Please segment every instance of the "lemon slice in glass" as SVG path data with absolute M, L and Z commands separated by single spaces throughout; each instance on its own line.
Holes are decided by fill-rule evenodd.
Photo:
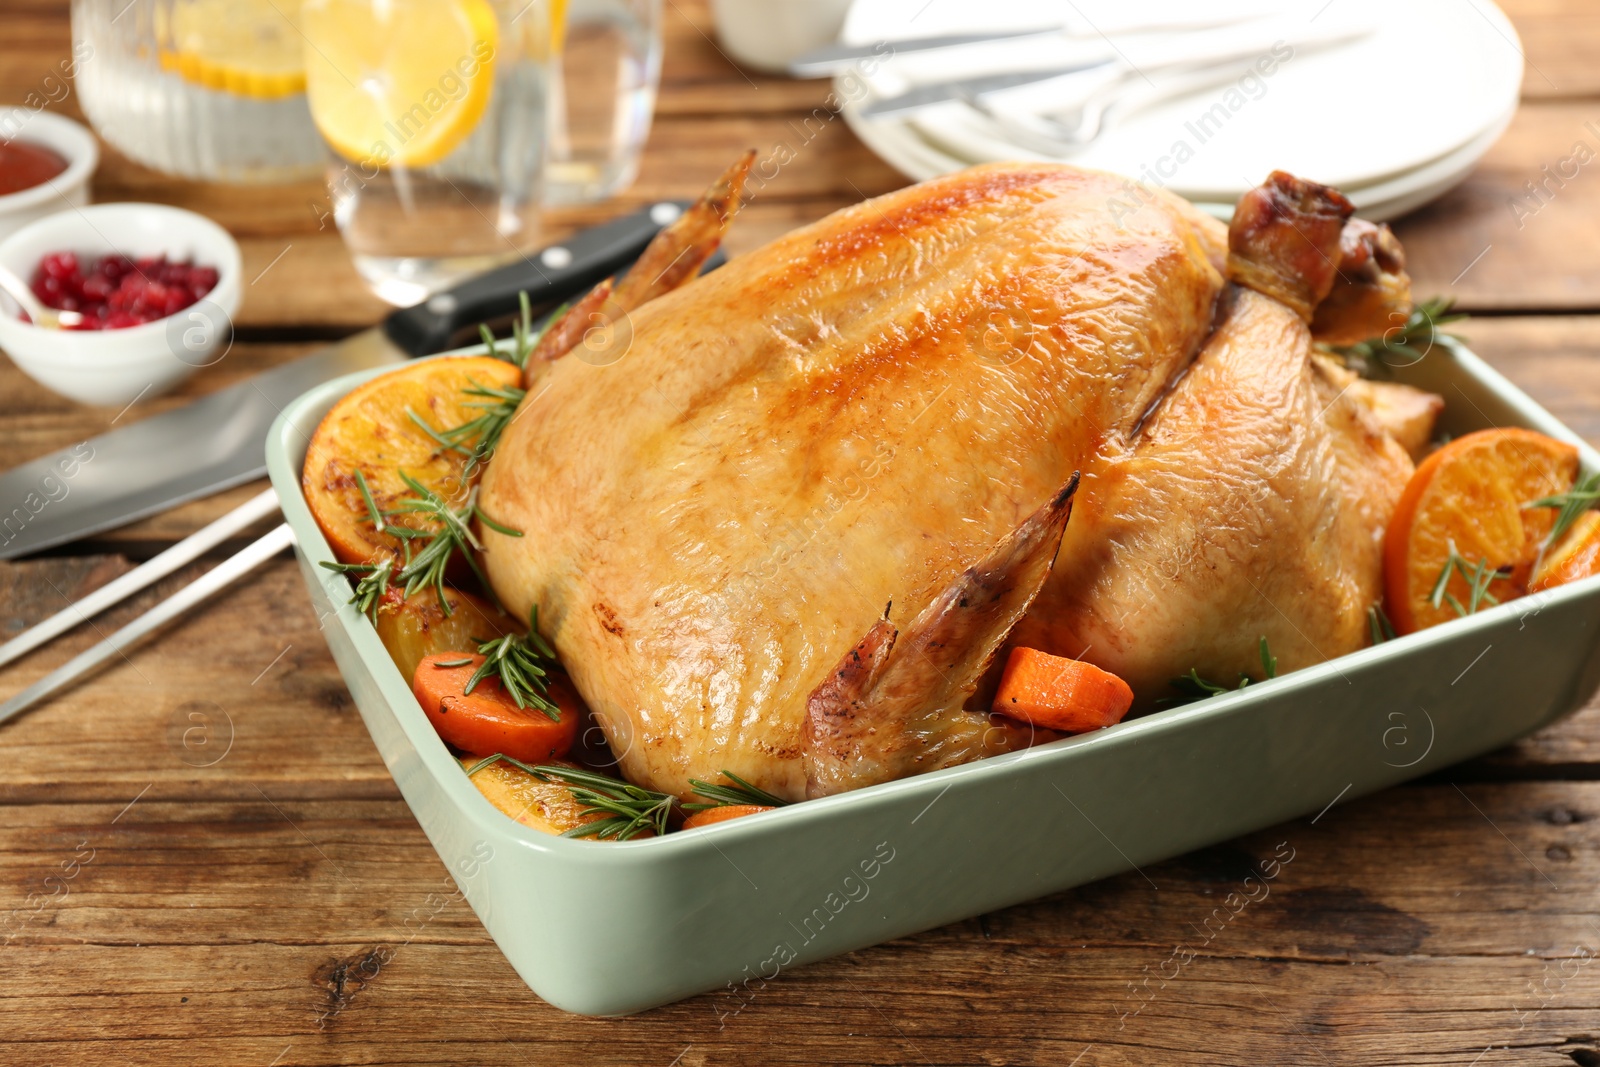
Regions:
M 305 0 L 302 14 L 308 99 L 314 123 L 335 151 L 349 160 L 370 165 L 428 166 L 445 158 L 474 130 L 491 97 L 499 33 L 495 13 L 488 0 Z
M 280 99 L 306 91 L 302 35 L 298 25 L 300 0 L 179 0 L 169 6 L 155 7 L 156 33 L 162 67 L 197 85 L 231 94 L 261 99 Z

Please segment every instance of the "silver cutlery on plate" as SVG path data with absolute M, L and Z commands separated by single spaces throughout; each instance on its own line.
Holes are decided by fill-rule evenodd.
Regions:
M 1086 23 L 1080 27 L 1057 24 L 1006 30 L 942 34 L 876 41 L 869 44 L 830 44 L 803 54 L 790 62 L 788 73 L 795 78 L 813 78 L 843 73 L 862 61 L 885 57 L 1019 40 L 1058 38 L 1072 43 L 1103 42 L 1113 40 Z M 1237 24 L 1250 20 L 1251 15 L 1201 16 L 1159 22 L 1140 27 L 1137 31 L 1119 30 L 1120 34 L 1182 33 Z
M 1175 71 L 1191 77 L 1212 69 L 1243 72 L 1243 64 L 1269 56 L 1281 63 L 1303 49 L 1321 49 L 1367 35 L 1373 27 L 1361 22 L 1331 22 L 1321 25 L 1278 19 L 1266 19 L 1186 34 L 1139 35 L 1106 42 L 1115 51 L 1058 66 L 1025 71 L 1000 72 L 950 79 L 914 87 L 902 93 L 870 101 L 861 108 L 861 116 L 869 119 L 910 113 L 950 101 L 967 102 L 1001 92 L 1052 81 L 1072 79 L 1070 100 L 1063 100 L 1064 106 L 1094 107 L 1096 127 L 1121 92 L 1144 84 L 1158 89 L 1150 76 Z

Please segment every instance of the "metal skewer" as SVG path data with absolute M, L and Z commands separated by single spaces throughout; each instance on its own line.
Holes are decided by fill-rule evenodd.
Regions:
M 278 503 L 274 490 L 268 489 L 227 514 L 173 545 L 139 566 L 0 646 L 0 667 L 13 661 L 180 568 L 257 521 L 278 512 Z
M 198 605 L 294 543 L 292 530 L 285 524 L 277 527 L 141 616 L 0 705 L 0 724 L 28 708 L 115 655 L 122 654 L 139 640 Z

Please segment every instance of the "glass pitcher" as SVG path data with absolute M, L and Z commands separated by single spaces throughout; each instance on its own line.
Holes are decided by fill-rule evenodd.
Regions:
M 161 171 L 193 179 L 241 182 L 278 182 L 311 178 L 320 173 L 326 157 L 307 106 L 299 0 L 73 0 L 71 7 L 77 87 L 83 109 L 101 137 L 133 160 Z

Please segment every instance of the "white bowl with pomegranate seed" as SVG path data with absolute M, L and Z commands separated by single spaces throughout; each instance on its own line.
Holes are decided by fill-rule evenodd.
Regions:
M 31 223 L 0 241 L 0 264 L 28 284 L 46 305 L 85 315 L 81 329 L 53 329 L 32 325 L 9 298 L 0 293 L 0 347 L 29 377 L 65 396 L 88 404 L 122 406 L 162 394 L 198 369 L 219 361 L 226 353 L 242 292 L 240 251 L 236 242 L 222 227 L 204 216 L 162 204 L 113 203 L 66 210 Z

